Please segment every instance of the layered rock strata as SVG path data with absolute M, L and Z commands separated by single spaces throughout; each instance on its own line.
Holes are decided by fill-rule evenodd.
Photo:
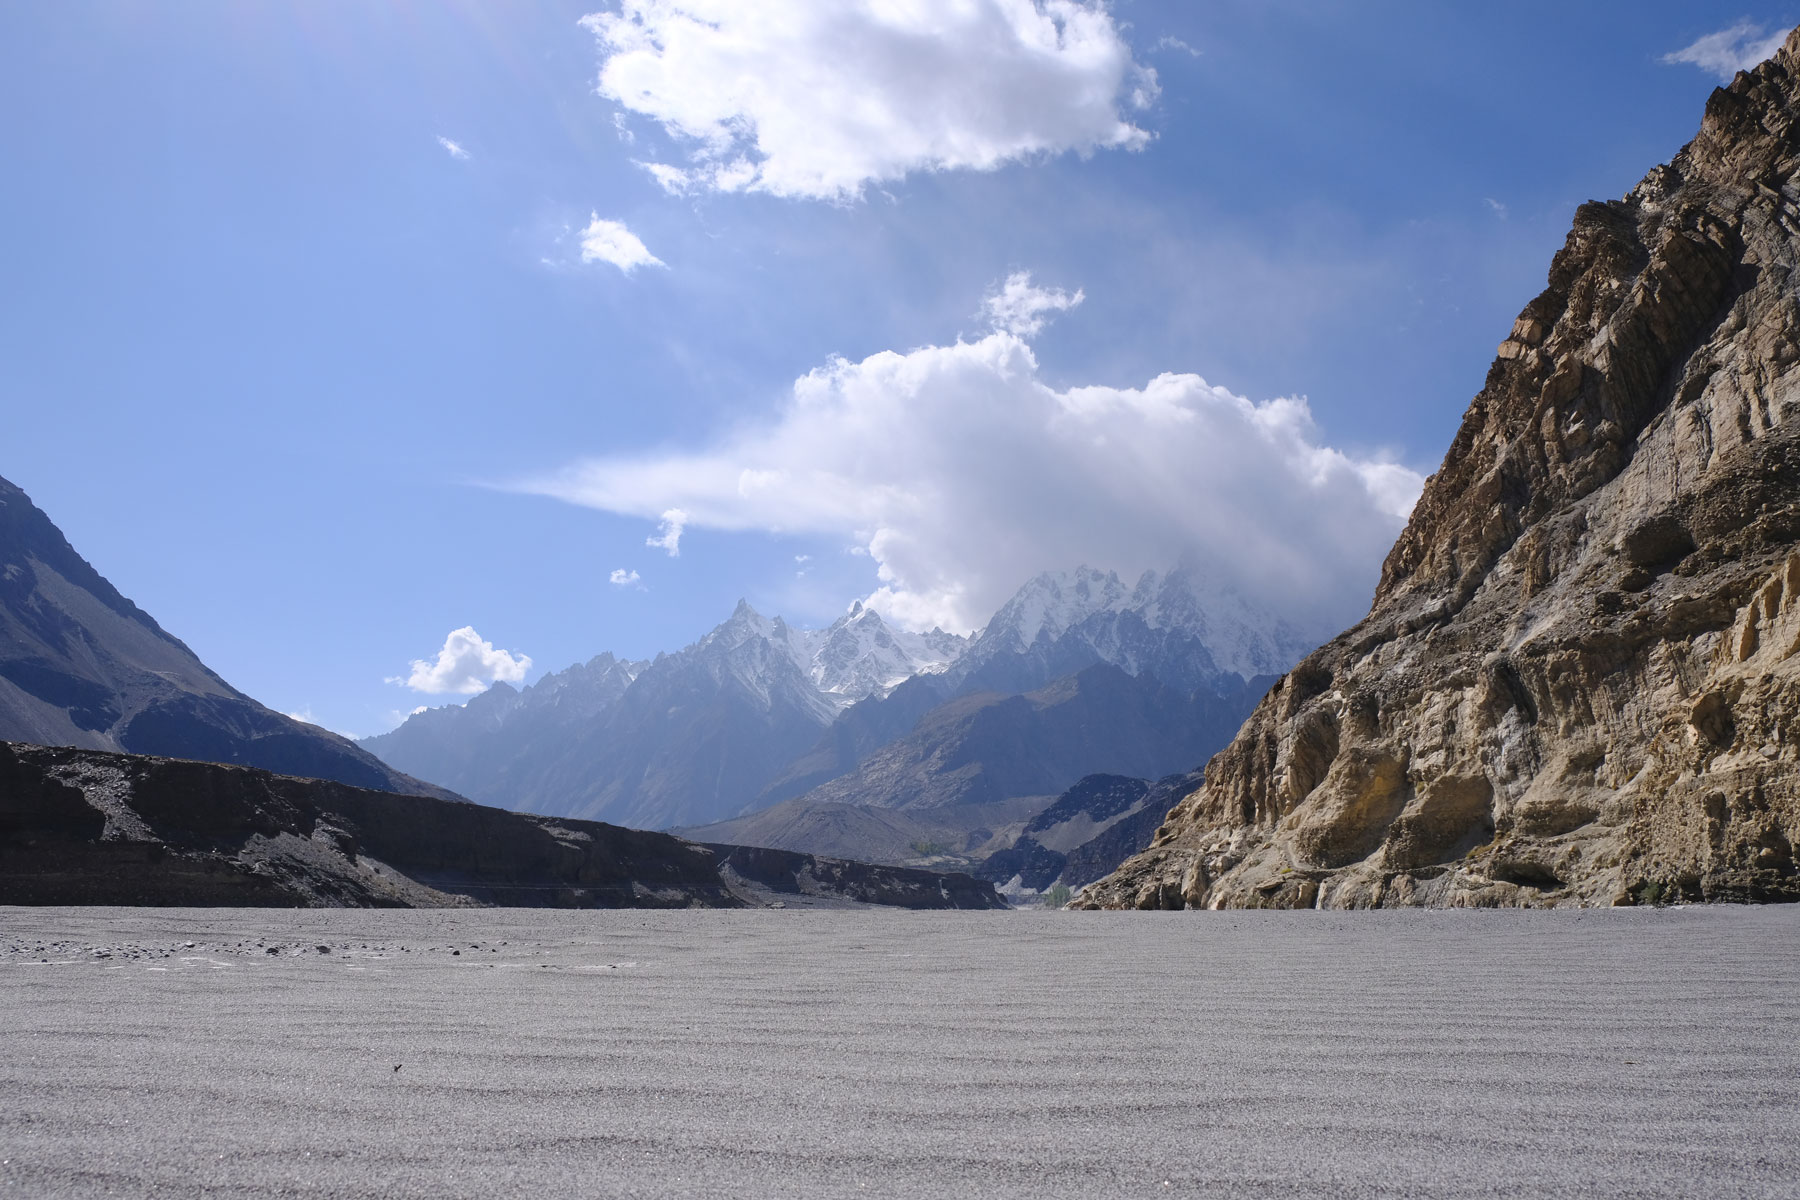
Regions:
M 1772 59 L 1711 95 L 1699 136 L 1620 201 L 1582 205 L 1544 291 L 1523 310 L 1385 566 L 1370 615 L 1285 675 L 1158 830 L 1151 847 L 1078 897 L 1078 907 L 1194 908 L 1622 904 L 1665 900 L 1800 900 L 1793 845 L 1800 836 L 1800 370 L 1800 31 Z
M 699 845 L 673 836 L 584 821 L 552 819 L 426 796 L 401 795 L 211 763 L 0 742 L 0 904 L 222 905 L 296 907 L 427 907 L 487 904 L 520 907 L 737 907 L 787 895 L 922 908 L 1003 908 L 993 888 L 968 876 L 886 867 L 801 854 Z

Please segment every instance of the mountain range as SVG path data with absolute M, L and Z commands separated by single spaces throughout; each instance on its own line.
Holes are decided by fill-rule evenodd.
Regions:
M 89 565 L 19 488 L 0 479 L 0 903 L 436 906 L 476 903 L 564 907 L 659 907 L 869 903 L 931 908 L 992 908 L 1002 904 L 990 885 L 962 875 L 900 869 L 772 849 L 696 843 L 661 833 L 531 816 L 475 804 L 395 770 L 342 737 L 267 709 L 229 685 Z M 577 728 L 629 685 L 636 666 L 604 658 L 539 685 L 540 703 L 568 728 Z M 501 718 L 516 694 L 497 689 L 474 706 L 474 720 L 519 732 Z M 829 686 L 858 688 L 851 674 L 824 660 L 818 677 Z M 875 641 L 868 657 L 877 660 L 890 644 Z M 558 727 L 548 720 L 533 731 L 551 737 Z
M 417 712 L 394 731 L 360 743 L 392 764 L 404 763 L 480 800 L 544 814 L 611 820 L 642 829 L 697 824 L 735 813 L 751 801 L 769 778 L 806 749 L 844 707 L 911 677 L 945 669 L 966 640 L 937 630 L 922 635 L 893 630 L 874 611 L 857 606 L 825 630 L 798 630 L 741 602 L 729 618 L 693 645 L 647 662 L 617 660 L 610 653 L 546 677 L 521 690 L 503 683 L 461 705 Z
M 421 710 L 394 731 L 361 745 L 269 709 L 233 688 L 90 566 L 19 488 L 0 480 L 0 740 L 261 768 L 301 782 L 282 791 L 299 804 L 311 780 L 462 803 L 463 790 L 511 809 L 569 821 L 603 817 L 638 828 L 678 828 L 711 845 L 765 844 L 770 850 L 873 859 L 897 866 L 965 867 L 1012 845 L 1035 814 L 1083 776 L 1101 770 L 1152 777 L 1191 766 L 1228 738 L 1268 678 L 1240 673 L 1276 667 L 1301 644 L 1291 629 L 1260 617 L 1188 566 L 1126 586 L 1116 575 L 1083 568 L 1034 578 L 975 636 L 899 630 L 859 603 L 825 629 L 800 630 L 741 603 L 726 621 L 686 649 L 638 662 L 603 654 L 520 688 L 500 683 L 463 705 Z M 224 778 L 79 759 L 54 769 L 81 777 L 180 778 L 197 787 L 261 795 Z M 351 864 L 335 863 L 321 892 L 302 883 L 268 895 L 362 897 L 354 902 L 391 903 Z M 287 869 L 252 837 L 214 881 L 234 896 L 245 881 L 231 872 Z M 83 842 L 75 857 L 92 869 L 96 851 Z M 771 789 L 793 789 L 784 804 Z
M 740 603 L 731 617 L 691 646 L 648 662 L 623 662 L 607 654 L 518 690 L 502 683 L 464 705 L 428 710 L 362 745 L 398 768 L 428 777 L 482 801 L 552 815 L 608 820 L 636 827 L 675 828 L 709 840 L 755 841 L 746 832 L 782 830 L 759 843 L 822 852 L 798 831 L 821 827 L 791 806 L 751 827 L 736 820 L 784 804 L 831 808 L 829 844 L 845 854 L 858 849 L 845 824 L 867 826 L 884 846 L 893 843 L 894 821 L 850 815 L 839 808 L 957 810 L 967 819 L 934 818 L 931 834 L 908 842 L 955 842 L 957 861 L 969 853 L 969 835 L 996 823 L 981 807 L 1030 796 L 1045 804 L 1083 775 L 1106 770 L 1158 776 L 1192 766 L 1228 739 L 1268 681 L 1307 648 L 1303 635 L 1208 581 L 1196 566 L 1183 566 L 1127 585 L 1116 575 L 1083 567 L 1033 578 L 974 636 L 902 632 L 859 603 L 825 630 L 800 630 Z

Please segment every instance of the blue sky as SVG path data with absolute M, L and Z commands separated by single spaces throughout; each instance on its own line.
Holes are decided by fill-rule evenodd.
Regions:
M 0 331 L 1 473 L 24 487 L 93 563 L 229 680 L 266 704 L 364 735 L 418 704 L 457 699 L 405 685 L 451 686 L 509 666 L 476 646 L 445 674 L 411 672 L 460 628 L 531 662 L 526 679 L 608 649 L 638 657 L 683 645 L 724 617 L 738 597 L 810 625 L 872 595 L 898 621 L 974 624 L 1029 573 L 1080 561 L 1134 572 L 1196 551 L 1236 583 L 1323 627 L 1355 619 L 1418 476 L 1433 470 L 1514 314 L 1538 290 L 1578 202 L 1620 195 L 1691 136 L 1719 72 L 1797 18 L 1792 4 L 1379 4 L 894 0 L 869 6 L 765 0 L 699 34 L 681 19 L 720 0 L 553 3 L 94 3 L 0 7 L 0 260 L 8 282 Z M 649 544 L 675 509 L 687 514 L 674 555 Z M 614 265 L 635 244 L 656 262 Z

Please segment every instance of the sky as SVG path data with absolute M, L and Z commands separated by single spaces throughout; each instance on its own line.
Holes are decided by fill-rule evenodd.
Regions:
M 601 0 L 499 2 L 318 0 L 0 5 L 0 473 L 25 489 L 97 568 L 234 685 L 271 706 L 357 736 L 385 731 L 418 705 L 457 702 L 496 679 L 522 684 L 606 650 L 639 658 L 686 645 L 727 616 L 739 597 L 804 627 L 826 624 L 859 599 L 908 627 L 976 628 L 1031 574 L 1085 564 L 1131 576 L 1187 558 L 1323 636 L 1365 612 L 1379 564 L 1520 308 L 1539 290 L 1579 202 L 1620 196 L 1694 134 L 1709 90 L 1771 51 L 1800 4 L 1660 2 L 1484 5 L 1270 0 Z

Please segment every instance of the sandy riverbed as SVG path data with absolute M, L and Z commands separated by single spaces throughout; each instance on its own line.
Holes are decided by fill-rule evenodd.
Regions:
M 1800 1196 L 1800 909 L 1332 914 L 767 912 L 296 911 L 0 908 L 0 1195 L 639 1196 Z

